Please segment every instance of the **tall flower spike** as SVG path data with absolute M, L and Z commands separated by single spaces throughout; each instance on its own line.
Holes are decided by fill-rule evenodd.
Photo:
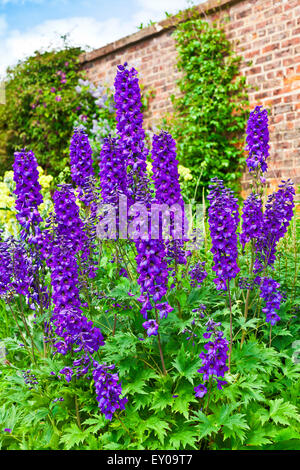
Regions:
M 255 193 L 251 193 L 244 201 L 243 205 L 242 214 L 242 232 L 240 236 L 240 241 L 244 249 L 246 243 L 250 242 L 252 240 L 256 240 L 262 236 L 263 224 L 263 220 L 262 201 L 260 197 Z
M 101 185 L 101 193 L 104 204 L 112 204 L 116 206 L 118 203 L 118 198 L 121 193 L 126 194 L 126 172 L 125 163 L 118 139 L 110 137 L 104 139 L 104 142 L 101 150 L 99 166 L 100 171 L 99 173 Z
M 149 239 L 148 241 L 143 240 L 136 242 L 137 252 L 136 263 L 137 261 L 137 271 L 139 275 L 137 282 L 140 286 L 142 295 L 139 300 L 143 303 L 141 312 L 146 320 L 148 316 L 147 312 L 155 307 L 159 310 L 164 310 L 164 304 L 158 304 L 167 291 L 168 271 L 168 266 L 166 260 L 166 254 L 162 241 Z
M 279 185 L 279 190 L 269 196 L 264 214 L 261 235 L 257 240 L 256 245 L 256 251 L 257 257 L 255 261 L 254 271 L 258 272 L 267 266 L 272 266 L 276 259 L 276 250 L 278 241 L 285 235 L 293 215 L 295 190 L 292 181 L 288 180 Z
M 137 75 L 137 71 L 133 68 L 129 69 L 126 62 L 124 65 L 119 65 L 114 84 L 115 86 L 115 93 L 114 98 L 115 102 L 118 134 L 120 138 L 120 144 L 125 166 L 127 169 L 127 182 L 126 186 L 130 200 L 129 203 L 140 201 L 146 201 L 148 193 L 147 167 L 146 162 L 148 151 L 145 146 L 145 132 L 143 128 L 143 116 L 141 110 L 141 94 Z
M 261 109 L 263 106 L 256 106 L 254 110 L 250 114 L 247 126 L 246 149 L 249 153 L 248 157 L 246 160 L 247 165 L 250 172 L 255 171 L 260 169 L 264 174 L 267 170 L 267 165 L 266 161 L 269 155 L 269 142 L 268 119 L 268 114 L 266 109 Z
M 27 303 L 31 309 L 35 310 L 37 304 L 47 309 L 49 305 L 49 296 L 47 287 L 43 285 L 40 279 L 41 275 L 41 267 L 39 262 L 37 262 L 37 257 L 32 255 L 32 253 L 29 254 L 26 249 L 26 244 L 20 240 L 8 239 L 7 243 L 7 247 L 11 260 L 11 264 L 7 268 L 6 276 L 10 275 L 10 281 L 6 289 L 14 292 L 25 297 Z
M 88 136 L 84 130 L 80 128 L 75 128 L 70 145 L 70 156 L 71 176 L 79 191 L 79 197 L 86 206 L 91 204 L 93 197 L 93 181 L 94 175 L 92 155 L 92 150 L 89 141 Z
M 68 245 L 64 245 L 62 241 L 53 245 L 52 248 L 51 257 L 46 261 L 51 270 L 52 297 L 55 308 L 54 307 L 54 312 L 60 312 L 61 310 L 65 310 L 69 308 L 80 308 L 81 304 L 79 296 L 79 287 L 78 270 L 75 256 L 73 251 L 69 249 Z
M 211 180 L 213 184 L 209 186 L 210 190 L 208 197 L 210 204 L 208 211 L 208 221 L 210 229 L 212 244 L 211 252 L 213 253 L 213 258 L 214 264 L 212 268 L 216 273 L 216 278 L 214 279 L 217 289 L 227 290 L 226 282 L 236 277 L 240 269 L 237 264 L 238 251 L 237 242 L 237 236 L 236 232 L 239 222 L 239 217 L 237 199 L 233 196 L 233 192 L 224 186 L 222 181 L 215 178 Z
M 92 155 L 92 150 L 89 141 L 88 136 L 84 130 L 80 128 L 75 128 L 73 135 L 71 139 L 70 148 L 70 153 L 71 175 L 74 182 L 78 187 L 82 187 L 85 181 L 89 178 L 94 176 Z
M 99 407 L 102 413 L 104 413 L 105 418 L 111 420 L 114 413 L 116 411 L 119 409 L 125 409 L 125 405 L 128 400 L 125 397 L 121 399 L 122 389 L 121 383 L 119 383 L 119 377 L 117 373 L 109 372 L 116 367 L 113 365 L 100 364 L 94 360 L 93 367 L 94 365 L 93 372 L 92 372 L 95 385 L 97 399 Z
M 56 237 L 61 240 L 61 244 L 66 248 L 72 250 L 75 254 L 80 252 L 82 268 L 81 274 L 85 273 L 92 277 L 94 276 L 95 267 L 93 264 L 93 241 L 88 236 L 85 230 L 85 226 L 80 217 L 79 212 L 79 208 L 76 202 L 76 198 L 73 189 L 70 185 L 65 184 L 60 186 L 60 190 L 55 191 L 53 198 L 55 211 Z
M 38 180 L 39 178 L 38 166 L 36 158 L 33 152 L 24 149 L 19 152 L 15 152 L 14 157 L 13 169 L 14 171 L 14 180 L 16 184 L 15 192 L 16 196 L 16 200 L 15 205 L 18 212 L 16 217 L 23 229 L 21 233 L 24 237 L 28 237 L 31 228 L 32 231 L 30 241 L 33 242 L 37 242 L 40 237 L 40 233 L 38 225 L 42 220 L 37 207 L 44 201 L 41 194 L 41 187 Z
M 266 306 L 262 310 L 266 315 L 266 322 L 272 325 L 276 325 L 274 324 L 281 320 L 279 316 L 275 310 L 279 310 L 281 302 L 283 296 L 279 290 L 280 286 L 275 280 L 267 278 L 262 278 L 260 286 L 260 297 L 266 302 Z
M 206 325 L 207 327 L 206 331 L 203 335 L 204 338 L 211 339 L 204 347 L 207 352 L 202 352 L 199 356 L 202 360 L 202 367 L 197 371 L 203 375 L 203 381 L 208 382 L 211 380 L 216 381 L 218 389 L 222 389 L 223 385 L 225 385 L 226 381 L 220 379 L 228 369 L 226 365 L 228 349 L 228 341 L 223 336 L 223 332 L 217 329 L 222 323 L 216 323 L 212 320 L 209 320 Z M 194 388 L 195 396 L 201 398 L 207 393 L 207 387 L 203 383 Z
M 8 243 L 0 238 L 0 297 L 5 294 L 9 291 L 10 284 L 13 272 L 13 266 L 11 257 Z M 1 232 L 0 235 L 1 237 Z
M 98 351 L 99 347 L 104 344 L 103 336 L 99 328 L 93 326 L 93 323 L 81 314 L 81 303 L 79 293 L 79 286 L 78 269 L 74 250 L 70 250 L 65 238 L 58 238 L 57 233 L 52 242 L 51 255 L 46 261 L 51 271 L 52 297 L 54 305 L 54 310 L 51 320 L 51 327 L 57 338 L 52 339 L 54 349 L 54 353 L 59 353 L 64 355 L 71 350 L 78 355 L 73 361 L 73 366 L 63 368 L 59 373 L 64 376 L 69 382 L 75 373 L 77 377 L 87 374 L 91 366 L 90 355 Z
M 181 194 L 181 190 L 179 182 L 178 161 L 176 155 L 176 145 L 174 140 L 171 135 L 162 130 L 159 135 L 153 135 L 152 152 L 152 161 L 153 179 L 156 192 L 155 202 L 159 204 L 167 204 L 169 207 L 176 206 L 181 210 L 181 227 L 175 227 L 176 220 L 173 213 L 171 214 L 170 221 L 170 234 L 173 241 L 167 242 L 168 254 L 171 258 L 175 259 L 178 264 L 185 264 L 186 261 L 183 248 L 183 241 L 185 237 L 186 222 L 184 212 L 184 202 Z M 176 238 L 179 231 L 180 239 Z
M 198 262 L 190 269 L 189 274 L 191 279 L 190 283 L 192 287 L 200 287 L 207 276 L 207 273 L 205 269 L 205 262 Z

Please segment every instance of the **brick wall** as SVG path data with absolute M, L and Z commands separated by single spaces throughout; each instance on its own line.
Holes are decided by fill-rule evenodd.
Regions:
M 241 74 L 245 75 L 250 86 L 249 95 L 251 107 L 261 104 L 271 109 L 270 126 L 270 154 L 268 178 L 269 189 L 273 189 L 282 178 L 292 178 L 296 184 L 300 184 L 300 0 L 211 0 L 198 6 L 199 11 L 203 13 L 208 20 L 225 20 L 227 36 L 233 43 L 235 51 L 242 56 Z M 148 113 L 145 117 L 145 128 L 155 130 L 167 112 L 172 112 L 170 95 L 178 93 L 175 86 L 178 75 L 176 68 L 176 49 L 172 33 L 178 21 L 175 16 L 106 46 L 81 56 L 82 67 L 86 70 L 91 80 L 105 82 L 112 87 L 117 65 L 126 62 L 138 69 L 140 80 L 145 90 L 155 90 L 155 96 L 150 100 Z M 249 175 L 245 172 L 242 182 L 245 194 L 249 186 Z

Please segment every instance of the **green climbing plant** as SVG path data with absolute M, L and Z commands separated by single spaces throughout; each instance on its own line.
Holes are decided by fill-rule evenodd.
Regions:
M 201 188 L 207 186 L 211 177 L 220 177 L 234 189 L 238 189 L 242 166 L 244 141 L 243 135 L 245 128 L 248 112 L 248 103 L 246 77 L 239 74 L 239 66 L 241 59 L 234 51 L 231 43 L 227 38 L 223 27 L 215 23 L 209 23 L 191 11 L 189 18 L 178 25 L 174 33 L 178 54 L 177 68 L 181 73 L 178 82 L 180 94 L 172 97 L 175 112 L 173 118 L 169 122 L 173 135 L 176 140 L 179 159 L 180 163 L 191 169 L 193 176 L 190 185 L 190 196 L 193 196 L 197 183 L 198 187 L 196 198 L 200 199 L 202 192 Z

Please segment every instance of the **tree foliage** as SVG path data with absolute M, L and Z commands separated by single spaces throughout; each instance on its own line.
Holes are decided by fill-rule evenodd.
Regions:
M 14 152 L 24 148 L 32 150 L 37 156 L 41 165 L 46 172 L 56 176 L 68 165 L 69 145 L 74 126 L 82 123 L 89 132 L 93 127 L 93 119 L 111 129 L 105 123 L 114 122 L 113 109 L 106 105 L 99 106 L 96 102 L 92 87 L 86 86 L 78 90 L 78 81 L 85 79 L 85 73 L 80 69 L 79 56 L 82 51 L 81 48 L 70 47 L 66 45 L 63 50 L 55 51 L 37 52 L 26 60 L 18 63 L 15 67 L 8 69 L 6 81 L 6 105 L 0 105 L 0 165 L 2 174 L 7 170 L 11 168 Z M 103 88 L 103 92 L 108 100 L 111 98 L 110 91 Z

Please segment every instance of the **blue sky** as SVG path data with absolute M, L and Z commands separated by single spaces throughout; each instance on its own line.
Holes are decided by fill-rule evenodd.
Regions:
M 0 0 L 0 77 L 4 74 L 6 67 L 31 54 L 36 50 L 44 50 L 50 47 L 59 47 L 62 42 L 60 38 L 63 34 L 68 34 L 69 42 L 74 45 L 79 45 L 83 47 L 95 48 L 100 47 L 124 36 L 136 32 L 140 23 L 147 24 L 150 20 L 157 21 L 165 18 L 165 12 L 174 13 L 191 5 L 194 1 L 186 0 L 40 0 Z M 201 4 L 201 0 L 194 2 Z

